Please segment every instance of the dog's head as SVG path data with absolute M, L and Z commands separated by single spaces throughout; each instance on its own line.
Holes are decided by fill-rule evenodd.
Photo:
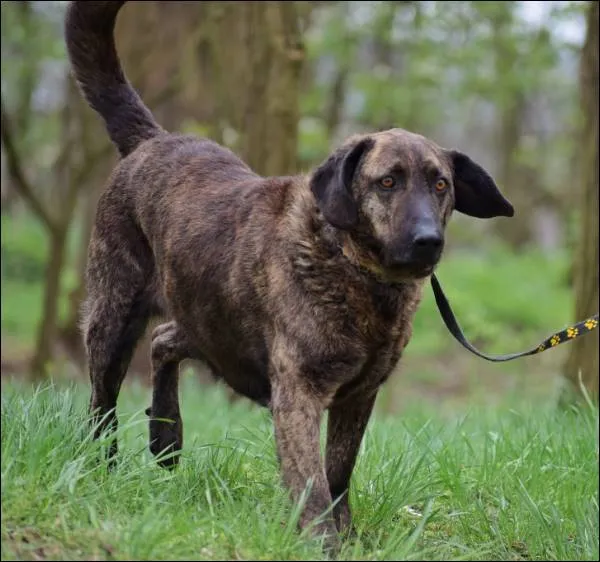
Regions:
M 490 174 L 460 151 L 444 149 L 424 137 L 398 128 L 369 135 L 352 137 L 315 170 L 310 179 L 311 188 L 325 220 L 338 229 L 348 232 L 349 236 L 367 255 L 373 269 L 385 272 L 385 276 L 397 279 L 418 278 L 429 275 L 440 259 L 444 245 L 444 229 L 453 210 L 478 218 L 489 218 L 499 216 L 514 216 L 513 206 L 503 197 Z

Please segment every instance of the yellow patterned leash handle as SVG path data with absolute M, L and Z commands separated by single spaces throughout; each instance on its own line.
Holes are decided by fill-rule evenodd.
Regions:
M 454 337 L 467 349 L 476 355 L 487 360 L 495 362 L 502 362 L 525 356 L 533 355 L 544 351 L 567 341 L 570 341 L 592 331 L 598 327 L 599 319 L 599 315 L 596 314 L 587 319 L 572 325 L 560 331 L 545 339 L 542 343 L 527 351 L 510 354 L 493 356 L 482 353 L 467 341 L 459 325 L 440 285 L 435 275 L 432 275 L 431 282 L 438 308 L 447 328 Z

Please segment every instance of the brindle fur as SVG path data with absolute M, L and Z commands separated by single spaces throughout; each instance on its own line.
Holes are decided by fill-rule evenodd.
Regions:
M 297 500 L 309 481 L 313 484 L 299 523 L 303 528 L 320 516 L 314 529 L 327 535 L 330 547 L 338 544 L 337 532 L 351 528 L 348 488 L 358 450 L 379 389 L 396 365 L 411 336 L 411 325 L 425 282 L 440 258 L 443 242 L 442 234 L 453 209 L 481 218 L 512 214 L 512 209 L 486 172 L 462 153 L 443 149 L 424 137 L 399 129 L 352 137 L 310 175 L 261 178 L 229 150 L 209 140 L 167 132 L 160 128 L 122 73 L 113 40 L 114 21 L 123 2 L 92 2 L 71 2 L 66 18 L 66 41 L 74 74 L 88 102 L 104 118 L 109 135 L 122 155 L 99 202 L 89 252 L 83 325 L 92 389 L 90 408 L 102 428 L 115 427 L 117 398 L 133 352 L 151 317 L 159 315 L 168 321 L 154 331 L 152 346 L 153 391 L 150 427 L 151 452 L 171 451 L 175 454 L 164 465 L 175 464 L 182 445 L 182 427 L 178 399 L 178 364 L 185 358 L 203 359 L 237 392 L 272 410 L 277 451 L 285 484 Z M 329 412 L 325 463 L 319 455 L 319 425 L 326 408 Z M 415 238 L 424 229 L 438 236 L 418 260 Z M 379 178 L 393 173 L 399 188 L 388 191 L 380 189 Z M 448 179 L 448 188 L 440 194 L 432 187 L 439 176 Z M 334 500 L 338 500 L 333 511 L 323 516 Z

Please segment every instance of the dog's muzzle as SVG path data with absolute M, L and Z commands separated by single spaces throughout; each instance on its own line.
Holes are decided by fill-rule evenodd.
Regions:
M 444 245 L 444 239 L 440 230 L 435 227 L 424 227 L 419 229 L 411 235 L 409 239 L 399 244 L 386 255 L 384 261 L 385 268 L 407 275 L 418 277 L 424 277 L 430 274 L 439 261 L 441 257 Z

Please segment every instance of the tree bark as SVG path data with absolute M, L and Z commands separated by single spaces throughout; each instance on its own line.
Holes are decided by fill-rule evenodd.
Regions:
M 599 44 L 598 35 L 599 15 L 598 2 L 590 1 L 587 10 L 587 36 L 582 51 L 580 73 L 581 104 L 584 117 L 581 141 L 582 173 L 582 183 L 580 197 L 580 209 L 581 215 L 579 243 L 574 268 L 575 319 L 580 320 L 599 311 L 599 149 L 599 111 L 598 104 L 599 82 Z M 574 341 L 565 366 L 565 376 L 571 389 L 577 393 L 581 393 L 580 383 L 594 401 L 598 402 L 599 352 L 599 339 L 598 330 Z
M 241 155 L 256 172 L 263 175 L 287 175 L 297 172 L 297 155 L 300 79 L 304 57 L 304 47 L 302 41 L 299 16 L 294 2 L 247 2 L 238 4 L 245 23 L 245 49 L 248 60 L 244 82 L 246 92 Z
M 340 68 L 338 68 L 332 85 L 329 98 L 326 104 L 326 111 L 324 117 L 328 139 L 334 139 L 342 117 L 343 109 L 349 74 L 348 68 L 340 64 Z

